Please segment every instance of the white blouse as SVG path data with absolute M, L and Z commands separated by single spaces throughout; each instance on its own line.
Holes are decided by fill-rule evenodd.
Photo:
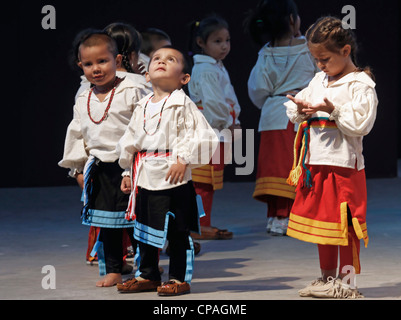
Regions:
M 248 81 L 248 93 L 251 100 L 255 106 L 261 110 L 258 131 L 281 130 L 286 129 L 289 121 L 284 104 L 288 99 L 285 94 L 294 90 L 299 91 L 306 87 L 318 70 L 305 41 L 305 43 L 288 47 L 270 47 L 268 43 L 259 51 L 257 61 L 251 72 Z
M 119 155 L 119 164 L 126 172 L 131 170 L 133 162 L 133 156 L 136 151 L 168 151 L 172 154 L 168 157 L 160 157 L 156 159 L 144 159 L 141 170 L 137 178 L 137 185 L 149 190 L 160 190 L 172 188 L 188 182 L 191 178 L 191 169 L 208 164 L 218 144 L 218 137 L 197 107 L 182 90 L 176 90 L 166 99 L 161 115 L 159 110 L 150 115 L 146 107 L 146 118 L 144 114 L 144 108 L 153 95 L 150 94 L 139 102 L 134 112 L 131 120 L 125 133 L 118 144 L 117 151 Z M 177 157 L 181 158 L 188 166 L 182 183 L 170 184 L 165 178 L 171 165 L 177 162 Z M 146 133 L 144 129 L 144 122 L 145 118 L 146 122 Z M 160 120 L 159 130 L 156 129 Z
M 113 162 L 117 160 L 118 156 L 115 149 L 119 140 L 124 133 L 132 115 L 136 102 L 142 98 L 149 92 L 145 87 L 138 84 L 127 78 L 125 78 L 117 87 L 106 119 L 99 124 L 95 124 L 89 117 L 87 107 L 89 93 L 89 89 L 84 90 L 78 97 L 73 109 L 73 119 L 67 129 L 64 150 L 63 159 L 58 163 L 61 167 L 70 169 L 69 175 L 73 177 L 75 172 L 83 172 L 84 167 L 89 155 L 94 156 L 104 162 Z M 103 116 L 111 97 L 111 91 L 101 103 L 96 95 L 92 94 L 90 100 L 90 113 L 93 120 L 99 121 Z
M 240 123 L 238 119 L 241 109 L 228 73 L 221 61 L 217 61 L 213 58 L 207 55 L 198 54 L 194 56 L 194 66 L 192 70 L 191 78 L 188 87 L 191 99 L 196 103 L 211 126 L 220 131 L 229 127 L 233 124 L 233 111 L 235 112 L 234 119 L 235 125 Z
M 335 105 L 334 111 L 330 114 L 320 111 L 312 115 L 312 117 L 328 117 L 336 122 L 337 128 L 310 128 L 310 140 L 306 163 L 313 165 L 330 165 L 351 168 L 357 167 L 358 171 L 364 168 L 364 158 L 362 154 L 363 146 L 362 141 L 364 136 L 370 132 L 374 124 L 376 117 L 378 101 L 375 89 L 375 82 L 364 72 L 353 72 L 348 74 L 329 86 L 328 85 L 328 76 L 323 72 L 319 72 L 312 80 L 307 88 L 298 93 L 295 97 L 307 101 L 314 105 L 323 101 L 324 96 Z M 292 122 L 301 122 L 306 118 L 297 112 L 297 106 L 291 100 L 284 104 L 287 108 L 287 114 Z

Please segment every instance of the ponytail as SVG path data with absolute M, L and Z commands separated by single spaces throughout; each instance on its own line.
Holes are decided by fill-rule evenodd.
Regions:
M 135 28 L 130 25 L 122 23 L 112 23 L 103 30 L 114 39 L 117 45 L 118 53 L 121 54 L 123 67 L 130 73 L 134 73 L 134 70 L 130 62 L 130 55 L 134 51 L 138 56 L 142 41 L 142 38 L 139 32 Z

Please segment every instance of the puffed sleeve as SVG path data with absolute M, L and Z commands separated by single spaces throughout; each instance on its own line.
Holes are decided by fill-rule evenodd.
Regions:
M 225 95 L 221 86 L 218 78 L 216 73 L 208 72 L 203 72 L 200 76 L 201 80 L 200 83 L 203 84 L 199 86 L 200 96 L 202 96 L 202 103 L 203 109 L 202 113 L 211 126 L 220 130 L 227 128 L 232 124 L 231 108 L 229 104 L 225 101 L 224 97 Z
M 255 106 L 260 109 L 262 108 L 267 98 L 272 95 L 273 85 L 270 79 L 269 79 L 266 67 L 266 59 L 264 55 L 259 55 L 256 63 L 252 70 L 248 80 L 248 94 L 250 99 Z
M 69 125 L 67 129 L 64 150 L 63 159 L 57 164 L 61 167 L 70 169 L 69 175 L 73 177 L 76 172 L 82 172 L 85 164 L 88 158 L 88 154 L 85 147 L 85 142 L 81 130 L 81 123 L 78 111 L 75 104 L 73 119 Z
M 342 105 L 338 105 L 334 104 L 335 108 L 331 114 L 329 119 L 335 121 L 340 131 L 349 136 L 357 137 L 367 135 L 371 130 L 374 124 L 376 117 L 378 101 L 375 89 L 367 85 L 362 86 L 356 82 L 350 89 L 353 92 L 351 101 Z
M 186 97 L 185 106 L 182 110 L 182 115 L 179 116 L 177 126 L 178 132 L 176 148 L 177 156 L 183 160 L 183 162 L 187 163 L 191 169 L 208 164 L 219 143 L 219 140 L 215 132 L 204 116 L 198 109 L 196 105 L 188 98 Z

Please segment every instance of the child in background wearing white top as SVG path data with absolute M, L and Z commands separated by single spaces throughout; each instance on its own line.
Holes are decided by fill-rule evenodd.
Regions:
M 190 292 L 190 283 L 192 278 L 194 255 L 193 243 L 190 235 L 190 231 L 199 232 L 199 219 L 196 195 L 191 179 L 191 169 L 208 163 L 218 144 L 218 138 L 202 114 L 181 88 L 190 81 L 189 68 L 182 53 L 175 48 L 165 47 L 158 50 L 153 54 L 146 77 L 152 84 L 155 94 L 150 94 L 139 102 L 128 127 L 118 146 L 120 157 L 119 163 L 127 174 L 121 181 L 121 190 L 127 194 L 132 193 L 127 215 L 127 219 L 136 219 L 134 237 L 138 240 L 140 257 L 138 271 L 135 277 L 117 286 L 120 293 L 156 290 L 159 295 L 178 295 Z M 158 267 L 158 249 L 164 246 L 167 239 L 170 247 L 169 281 L 162 283 Z
M 192 28 L 194 41 L 192 54 L 196 53 L 193 57 L 194 65 L 192 71 L 191 80 L 188 87 L 191 99 L 195 102 L 211 126 L 219 132 L 227 128 L 234 136 L 234 129 L 240 129 L 240 123 L 238 119 L 241 109 L 227 71 L 222 62 L 230 51 L 230 36 L 227 21 L 217 16 L 210 16 L 199 22 L 194 22 Z M 232 139 L 228 141 L 221 141 L 218 151 L 210 163 L 206 166 L 193 170 L 193 179 L 196 192 L 201 196 L 206 216 L 201 218 L 201 236 L 194 235 L 194 239 L 229 239 L 233 238 L 233 233 L 225 229 L 219 229 L 211 225 L 211 215 L 214 191 L 223 188 L 223 179 L 225 160 L 232 154 L 225 154 L 223 150 L 231 150 Z M 225 148 L 224 144 L 229 144 L 230 148 Z
M 84 191 L 84 206 L 82 214 L 83 224 L 101 228 L 97 245 L 97 253 L 99 257 L 99 270 L 101 275 L 106 275 L 95 285 L 100 286 L 112 286 L 122 281 L 121 276 L 123 260 L 123 228 L 133 228 L 133 223 L 125 220 L 125 213 L 128 202 L 128 197 L 120 191 L 121 169 L 118 164 L 118 156 L 115 150 L 117 144 L 130 120 L 136 102 L 143 98 L 143 88 L 126 78 L 122 79 L 116 76 L 116 70 L 122 59 L 115 42 L 110 36 L 102 32 L 95 31 L 87 34 L 81 40 L 78 50 L 79 64 L 89 82 L 93 84 L 92 88 L 84 90 L 78 97 L 74 106 L 73 119 L 67 129 L 63 158 L 59 163 L 61 167 L 70 169 L 70 176 L 76 178 L 79 185 Z
M 157 50 L 162 47 L 172 45 L 171 40 L 168 34 L 162 30 L 157 28 L 149 28 L 142 32 L 141 31 L 142 39 L 142 43 L 139 58 L 139 66 L 140 70 L 144 73 L 148 71 L 148 67 L 150 59 L 153 53 Z
M 298 293 L 302 296 L 337 298 L 356 298 L 361 297 L 355 286 L 354 275 L 360 273 L 359 249 L 361 238 L 367 247 L 368 242 L 366 215 L 367 195 L 362 138 L 371 131 L 375 121 L 378 101 L 370 70 L 357 67 L 356 58 L 357 45 L 352 29 L 343 29 L 341 20 L 333 17 L 323 17 L 310 27 L 306 34 L 309 48 L 322 72 L 317 73 L 308 86 L 294 97 L 288 96 L 291 101 L 286 103 L 287 113 L 291 121 L 301 123 L 294 146 L 297 156 L 294 160 L 294 168 L 289 177 L 289 182 L 297 184 L 296 197 L 291 211 L 287 234 L 300 240 L 317 243 L 322 276 Z M 344 278 L 348 272 L 352 272 L 349 283 Z M 339 254 L 339 270 L 337 270 Z
M 251 72 L 248 82 L 248 92 L 251 100 L 261 111 L 258 131 L 260 132 L 260 141 L 255 189 L 253 195 L 255 199 L 267 203 L 267 215 L 268 221 L 266 230 L 273 235 L 286 235 L 288 219 L 295 195 L 295 188 L 287 184 L 286 180 L 291 169 L 293 156 L 293 145 L 296 131 L 293 124 L 289 121 L 284 104 L 288 99 L 285 95 L 290 94 L 294 95 L 307 86 L 317 70 L 316 66 L 308 49 L 305 38 L 300 36 L 300 20 L 296 4 L 291 0 L 261 0 L 255 9 L 250 11 L 245 22 L 246 30 L 256 43 L 263 46 L 259 52 L 257 61 Z

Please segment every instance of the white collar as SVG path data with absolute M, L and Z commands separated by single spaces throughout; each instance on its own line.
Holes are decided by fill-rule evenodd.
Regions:
M 369 75 L 365 72 L 356 71 L 348 74 L 338 80 L 331 85 L 330 87 L 352 82 L 357 81 L 365 84 L 373 88 L 374 88 L 376 84 Z M 319 74 L 325 87 L 327 87 L 328 79 L 328 77 L 323 71 L 319 73 Z

